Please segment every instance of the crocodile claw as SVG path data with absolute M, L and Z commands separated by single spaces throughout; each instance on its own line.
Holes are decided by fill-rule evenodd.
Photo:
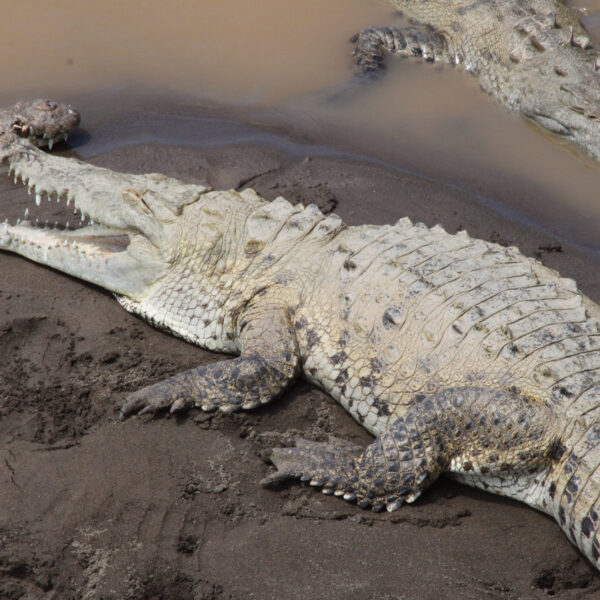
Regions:
M 145 400 L 134 393 L 128 395 L 126 399 L 121 408 L 119 415 L 119 419 L 122 421 L 128 417 L 139 412 L 145 405 Z
M 148 415 L 154 416 L 158 413 L 169 409 L 170 413 L 181 412 L 191 407 L 190 403 L 184 399 L 178 398 L 174 400 L 167 395 L 158 393 L 152 389 L 155 386 L 150 386 L 128 394 L 119 414 L 119 419 L 123 420 L 134 414 L 138 414 L 139 416 Z
M 144 407 L 138 412 L 138 415 L 154 415 L 170 407 L 172 403 L 171 404 L 171 400 L 165 397 L 154 397 L 146 403 Z

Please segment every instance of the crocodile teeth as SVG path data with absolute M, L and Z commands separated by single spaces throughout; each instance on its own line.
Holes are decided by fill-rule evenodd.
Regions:
M 41 203 L 41 195 L 36 193 L 35 200 L 36 206 L 38 206 L 39 207 Z

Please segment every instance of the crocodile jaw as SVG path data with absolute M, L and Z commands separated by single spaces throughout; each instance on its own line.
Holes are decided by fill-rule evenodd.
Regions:
M 7 222 L 0 224 L 0 247 L 135 300 L 143 299 L 152 285 L 168 269 L 175 254 L 178 240 L 179 219 L 183 206 L 195 202 L 206 189 L 202 186 L 185 186 L 176 180 L 157 175 L 131 175 L 117 173 L 68 159 L 52 156 L 42 152 L 26 141 L 16 143 L 7 159 L 16 180 L 20 179 L 35 194 L 36 204 L 40 204 L 43 195 L 56 196 L 58 201 L 63 200 L 84 218 L 89 216 L 91 225 L 75 230 L 38 227 L 27 221 L 12 225 Z
M 137 299 L 142 298 L 147 290 L 169 265 L 165 262 L 160 261 L 149 252 L 142 236 L 134 235 L 127 231 L 105 227 L 101 225 L 92 225 L 74 230 L 66 230 L 34 227 L 28 220 L 15 225 L 10 225 L 6 222 L 0 226 L 0 249 L 7 250 L 32 260 L 102 287 L 113 292 Z

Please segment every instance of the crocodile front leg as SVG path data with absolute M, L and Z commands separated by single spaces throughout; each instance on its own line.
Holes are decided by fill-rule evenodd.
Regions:
M 380 72 L 384 67 L 384 60 L 389 55 L 395 54 L 406 57 L 419 57 L 429 62 L 437 60 L 448 60 L 448 51 L 445 37 L 430 26 L 417 24 L 400 28 L 395 26 L 368 28 L 363 30 L 351 38 L 354 48 L 353 54 L 355 62 L 362 74 L 367 75 L 374 75 Z
M 300 358 L 295 333 L 286 307 L 268 303 L 260 303 L 249 307 L 243 312 L 239 320 L 241 355 L 237 358 L 199 367 L 179 374 L 166 380 L 139 390 L 128 396 L 120 412 L 121 419 L 136 412 L 140 414 L 153 413 L 169 408 L 171 412 L 183 411 L 195 406 L 205 411 L 218 409 L 224 412 L 230 412 L 241 409 L 251 409 L 268 402 L 279 395 L 294 381 L 300 370 Z
M 403 416 L 399 418 L 362 453 L 360 447 L 338 440 L 322 443 L 298 440 L 295 448 L 273 449 L 271 460 L 278 470 L 262 482 L 268 484 L 292 477 L 297 477 L 349 501 L 357 501 L 360 507 L 371 507 L 376 511 L 386 508 L 391 511 L 413 501 L 444 472 L 452 473 L 460 480 L 500 494 L 521 495 L 532 504 L 539 503 L 537 496 L 545 469 L 551 462 L 557 436 L 554 416 L 548 408 L 514 391 L 495 391 L 478 388 L 453 388 L 430 395 L 418 395 Z

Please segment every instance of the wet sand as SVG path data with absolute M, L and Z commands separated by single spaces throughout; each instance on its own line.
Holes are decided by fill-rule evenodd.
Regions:
M 285 396 L 260 410 L 227 416 L 193 413 L 181 418 L 116 420 L 124 393 L 196 365 L 223 359 L 158 331 L 122 310 L 110 294 L 8 254 L 0 254 L 0 513 L 0 598 L 57 599 L 298 599 L 417 600 L 463 598 L 509 599 L 530 598 L 593 599 L 600 595 L 600 576 L 568 541 L 554 521 L 525 506 L 441 479 L 415 504 L 392 514 L 373 514 L 294 482 L 271 491 L 257 484 L 270 468 L 265 460 L 269 449 L 299 435 L 318 440 L 332 434 L 366 445 L 370 436 L 327 396 L 301 380 Z M 224 117 L 227 110 L 201 109 L 183 114 L 162 106 L 170 136 L 182 136 L 179 145 L 157 143 L 160 127 L 148 127 L 142 109 L 118 123 L 88 115 L 86 131 L 72 137 L 75 152 L 92 163 L 126 171 L 158 171 L 192 182 L 207 182 L 216 187 L 252 187 L 269 199 L 280 195 L 335 211 L 349 224 L 392 222 L 405 215 L 430 225 L 440 222 L 451 232 L 466 228 L 471 235 L 511 245 L 576 279 L 591 298 L 600 302 L 597 257 L 502 216 L 465 193 L 379 163 L 354 157 L 285 134 L 275 125 L 265 128 L 246 123 L 238 110 L 235 120 Z M 24 190 L 5 181 L 0 186 L 0 213 L 14 221 L 31 201 Z M 42 205 L 42 218 L 64 220 L 68 214 L 55 202 Z M 73 155 L 63 144 L 57 152 Z

